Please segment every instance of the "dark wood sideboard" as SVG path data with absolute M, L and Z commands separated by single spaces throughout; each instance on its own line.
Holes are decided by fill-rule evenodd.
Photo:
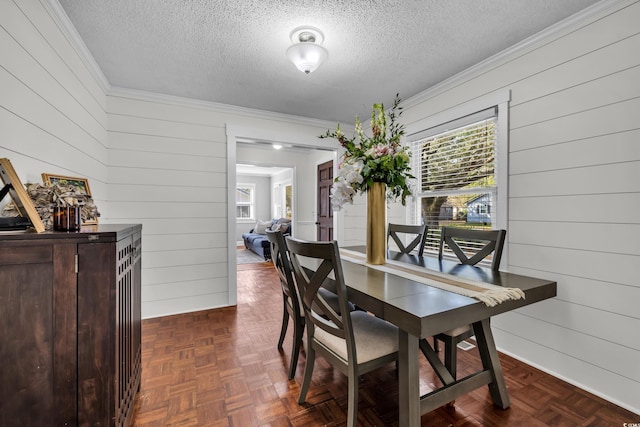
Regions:
M 0 232 L 0 426 L 122 426 L 131 424 L 135 398 L 140 386 L 141 366 L 141 225 L 99 225 L 85 227 L 79 232 Z

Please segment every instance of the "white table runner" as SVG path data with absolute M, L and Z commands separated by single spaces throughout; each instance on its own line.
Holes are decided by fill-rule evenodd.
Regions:
M 374 265 L 366 263 L 366 257 L 362 253 L 342 248 L 340 248 L 340 254 L 342 259 L 382 271 L 398 275 L 402 277 L 447 291 L 474 298 L 482 302 L 487 306 L 492 307 L 504 301 L 512 300 L 525 299 L 525 294 L 520 288 L 508 288 L 477 281 L 460 278 L 452 275 L 432 270 L 398 261 L 388 260 L 382 265 Z

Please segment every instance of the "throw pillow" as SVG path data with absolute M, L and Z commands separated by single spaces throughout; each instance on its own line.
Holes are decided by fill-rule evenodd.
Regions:
M 270 221 L 264 221 L 258 220 L 254 228 L 254 233 L 259 234 L 266 234 L 266 230 L 271 226 L 272 222 Z
M 273 224 L 270 229 L 270 230 L 275 232 L 281 230 L 281 224 Z

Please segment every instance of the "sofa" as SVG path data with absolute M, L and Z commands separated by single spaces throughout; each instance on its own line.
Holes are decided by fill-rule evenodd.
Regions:
M 291 219 L 285 218 L 281 218 L 265 221 L 257 221 L 255 226 L 247 233 L 242 234 L 243 241 L 246 248 L 263 257 L 267 261 L 271 259 L 270 244 L 266 235 L 266 230 L 278 231 L 278 230 L 282 231 L 283 235 L 291 235 Z

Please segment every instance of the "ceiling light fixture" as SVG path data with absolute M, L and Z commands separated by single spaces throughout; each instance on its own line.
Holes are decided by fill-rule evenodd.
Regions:
M 284 147 L 280 144 L 274 144 L 272 145 L 275 150 L 279 150 Z
M 321 63 L 328 57 L 328 53 L 326 49 L 320 45 L 324 42 L 324 35 L 321 30 L 314 27 L 306 26 L 295 28 L 290 34 L 291 40 L 294 44 L 287 49 L 286 54 L 290 61 L 301 71 L 308 74 L 316 70 Z

